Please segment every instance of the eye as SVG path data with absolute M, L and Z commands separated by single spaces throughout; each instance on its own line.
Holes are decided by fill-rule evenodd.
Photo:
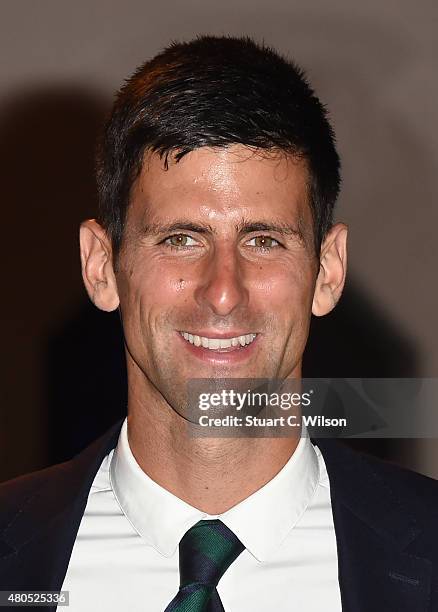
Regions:
M 163 244 L 171 248 L 177 249 L 182 248 L 189 248 L 198 244 L 191 236 L 183 234 L 175 234 L 163 240 Z M 192 240 L 192 243 L 188 242 Z
M 249 246 L 253 246 L 258 249 L 263 250 L 269 250 L 273 247 L 281 246 L 279 242 L 275 239 L 269 236 L 263 235 L 259 235 L 249 240 L 248 244 L 255 241 L 255 244 Z

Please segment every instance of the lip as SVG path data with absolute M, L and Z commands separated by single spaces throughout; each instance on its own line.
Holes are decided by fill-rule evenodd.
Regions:
M 260 334 L 257 334 L 255 339 L 249 345 L 213 350 L 201 346 L 197 347 L 191 344 L 177 331 L 176 333 L 179 340 L 190 354 L 199 360 L 205 363 L 221 365 L 229 365 L 241 363 L 249 359 L 257 348 L 259 342 Z M 204 332 L 193 335 L 202 335 L 209 338 L 222 338 L 224 339 L 246 334 L 237 332 L 232 334 L 211 335 L 211 330 L 207 336 Z

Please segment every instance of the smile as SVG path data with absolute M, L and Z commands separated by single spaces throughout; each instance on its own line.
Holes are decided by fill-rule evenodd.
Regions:
M 201 346 L 208 349 L 213 350 L 224 349 L 238 346 L 243 347 L 252 343 L 258 334 L 251 333 L 230 338 L 209 338 L 192 334 L 187 332 L 179 331 L 182 337 L 191 344 L 197 347 Z

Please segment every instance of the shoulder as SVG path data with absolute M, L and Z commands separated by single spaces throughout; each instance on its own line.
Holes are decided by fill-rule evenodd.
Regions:
M 60 481 L 66 482 L 68 480 L 69 466 L 70 462 L 64 462 L 11 479 L 0 484 L 0 530 L 6 526 L 13 518 L 18 511 L 22 511 L 27 505 L 47 487 L 52 489 L 58 485 Z
M 369 456 L 361 453 L 362 460 L 368 464 L 370 468 L 386 485 L 396 496 L 410 508 L 414 515 L 431 514 L 438 518 L 438 480 L 393 463 Z
M 27 514 L 43 520 L 42 517 L 53 516 L 76 501 L 82 502 L 86 498 L 94 478 L 104 458 L 116 444 L 121 426 L 121 421 L 115 424 L 100 437 L 70 460 L 15 478 L 0 484 L 0 531 L 20 514 Z
M 427 519 L 434 517 L 438 518 L 438 480 L 398 465 L 353 449 L 343 442 L 331 439 L 318 439 L 313 442 L 317 444 L 324 458 L 331 486 L 348 498 L 354 495 L 361 498 L 364 503 L 382 496 L 401 510 L 406 509 L 410 514 Z

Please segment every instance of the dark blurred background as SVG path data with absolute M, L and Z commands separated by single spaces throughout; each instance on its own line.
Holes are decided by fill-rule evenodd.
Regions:
M 174 39 L 188 39 L 199 33 L 250 35 L 273 45 L 299 62 L 307 71 L 316 90 L 331 112 L 343 161 L 343 188 L 336 217 L 350 225 L 349 276 L 345 294 L 333 314 L 313 322 L 304 364 L 305 376 L 376 377 L 438 376 L 438 341 L 435 322 L 438 305 L 436 281 L 437 246 L 438 102 L 437 62 L 438 58 L 438 4 L 425 0 L 419 5 L 405 0 L 359 3 L 342 0 L 272 1 L 236 0 L 219 3 L 171 0 L 162 6 L 142 1 L 79 0 L 75 2 L 3 0 L 0 9 L 0 155 L 2 231 L 2 372 L 0 416 L 0 481 L 69 458 L 126 412 L 126 394 L 122 336 L 117 313 L 105 314 L 92 307 L 82 286 L 78 246 L 78 223 L 97 212 L 92 159 L 96 135 L 115 91 L 137 66 Z M 438 450 L 434 439 L 357 441 L 355 446 L 438 478 Z

